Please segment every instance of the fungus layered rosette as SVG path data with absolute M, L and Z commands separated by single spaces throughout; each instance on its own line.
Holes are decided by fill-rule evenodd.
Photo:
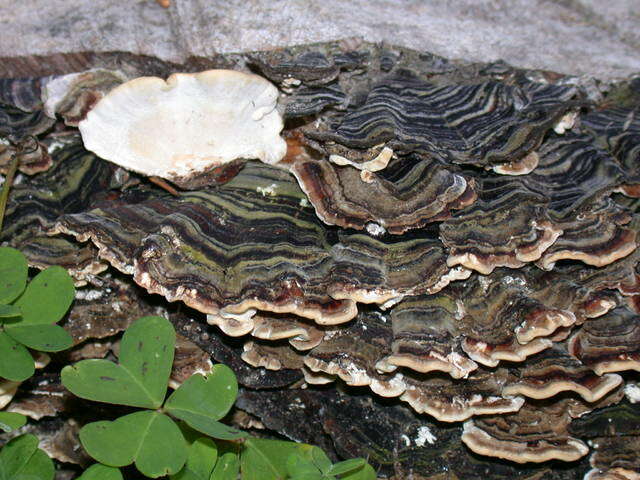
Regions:
M 162 308 L 182 336 L 172 381 L 176 386 L 191 373 L 210 369 L 209 356 L 234 368 L 241 385 L 238 422 L 309 442 L 321 441 L 338 455 L 369 457 L 381 477 L 474 478 L 635 478 L 640 472 L 635 444 L 638 423 L 640 351 L 639 151 L 640 95 L 632 81 L 595 94 L 585 80 L 546 72 L 447 60 L 422 52 L 357 42 L 343 42 L 194 60 L 182 66 L 116 53 L 55 57 L 57 77 L 0 80 L 0 173 L 24 137 L 32 138 L 34 148 L 22 155 L 22 180 L 13 188 L 1 241 L 23 249 L 33 267 L 63 264 L 82 287 L 66 325 L 76 341 L 69 359 L 106 356 L 114 348 L 113 337 L 137 317 Z M 0 393 L 15 410 L 28 411 L 40 399 L 38 392 L 12 399 L 15 386 L 3 383 Z M 145 177 L 161 176 L 184 190 L 166 192 Z M 47 402 L 47 415 L 65 411 L 64 402 Z M 183 310 L 168 303 L 179 301 L 192 308 Z

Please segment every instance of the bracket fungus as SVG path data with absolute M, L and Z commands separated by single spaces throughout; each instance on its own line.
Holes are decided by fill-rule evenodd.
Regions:
M 112 90 L 95 105 L 78 125 L 85 147 L 98 155 L 123 167 L 146 175 L 164 178 L 182 186 L 203 185 L 202 176 L 206 176 L 235 160 L 244 159 L 258 159 L 267 163 L 276 163 L 284 157 L 286 144 L 279 134 L 284 124 L 276 108 L 278 90 L 266 80 L 260 76 L 229 70 L 210 70 L 193 74 L 174 73 L 165 81 L 156 77 L 141 77 L 126 82 Z
M 640 95 L 635 90 L 542 71 L 518 69 L 501 62 L 486 64 L 448 60 L 423 52 L 356 41 L 192 60 L 181 66 L 120 53 L 55 57 L 57 78 L 0 79 L 0 128 L 7 141 L 0 144 L 0 167 L 13 151 L 10 143 L 21 135 L 34 135 L 40 150 L 23 159 L 25 175 L 13 188 L 1 241 L 24 250 L 33 268 L 62 263 L 82 286 L 66 324 L 77 343 L 68 358 L 106 355 L 114 346 L 112 337 L 140 313 L 158 312 L 168 316 L 185 340 L 173 381 L 177 384 L 192 370 L 207 371 L 209 355 L 235 369 L 241 388 L 241 405 L 270 430 L 309 442 L 321 437 L 339 455 L 370 457 L 382 478 L 409 476 L 507 479 L 632 478 L 640 468 L 614 431 L 581 428 L 584 418 L 604 418 L 608 408 L 625 408 L 636 400 L 640 357 L 640 167 Z M 134 173 L 164 178 L 187 190 L 174 197 Z M 4 384 L 0 397 L 18 407 L 18 397 Z M 629 94 L 621 99 L 612 93 L 621 88 Z

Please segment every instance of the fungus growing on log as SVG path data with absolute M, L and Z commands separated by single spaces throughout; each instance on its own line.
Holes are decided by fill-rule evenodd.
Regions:
M 179 70 L 250 67 L 260 74 L 221 70 L 177 74 L 177 65 L 113 53 L 85 58 L 86 70 L 48 79 L 0 80 L 0 117 L 6 141 L 0 145 L 0 166 L 15 150 L 11 144 L 20 135 L 34 135 L 40 150 L 23 159 L 25 176 L 13 187 L 1 241 L 24 250 L 33 268 L 62 263 L 82 287 L 65 325 L 76 343 L 65 360 L 105 355 L 117 346 L 117 335 L 136 317 L 159 312 L 171 319 L 183 340 L 172 382 L 175 386 L 193 371 L 207 371 L 210 356 L 236 370 L 246 410 L 278 434 L 311 442 L 320 437 L 339 455 L 370 457 L 381 477 L 455 475 L 463 480 L 489 475 L 497 479 L 631 478 L 639 470 L 631 442 L 640 436 L 619 421 L 609 430 L 607 412 L 636 421 L 637 387 L 640 364 L 640 202 L 638 96 L 599 98 L 581 79 L 545 72 L 449 60 L 405 49 L 361 43 L 336 43 L 195 60 Z M 173 197 L 124 169 L 165 178 L 189 190 Z M 4 386 L 5 400 L 19 409 L 41 394 L 15 395 Z M 47 412 L 68 414 L 64 402 L 50 402 Z M 51 392 L 62 388 L 52 379 Z
M 204 181 L 202 177 L 238 159 L 258 159 L 267 163 L 277 163 L 285 154 L 286 144 L 279 134 L 283 126 L 282 120 L 275 107 L 278 95 L 275 87 L 259 76 L 229 70 L 211 70 L 194 74 L 173 73 L 166 81 L 156 77 L 142 77 L 131 80 L 113 89 L 95 105 L 78 125 L 86 148 L 100 156 L 123 167 L 146 175 L 164 178 L 182 186 L 201 186 Z

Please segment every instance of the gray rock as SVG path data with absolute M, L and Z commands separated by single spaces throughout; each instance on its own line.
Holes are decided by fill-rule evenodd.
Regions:
M 351 1 L 337 0 L 228 0 L 220 3 L 203 0 L 171 0 L 171 7 L 166 10 L 153 0 L 129 0 L 125 3 L 106 0 L 0 0 L 0 57 L 90 51 L 98 52 L 120 50 L 157 56 L 162 59 L 179 62 L 190 56 L 209 56 L 213 54 L 268 49 L 281 46 L 357 37 L 370 41 L 383 41 L 445 56 L 476 61 L 504 60 L 516 66 L 547 69 L 570 74 L 589 74 L 604 80 L 640 72 L 640 14 L 636 0 L 559 0 L 554 2 L 541 0 L 355 0 Z

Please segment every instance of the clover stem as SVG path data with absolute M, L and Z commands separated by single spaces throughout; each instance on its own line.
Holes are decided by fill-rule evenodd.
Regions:
M 0 235 L 2 232 L 3 223 L 9 191 L 13 182 L 14 177 L 17 170 L 19 159 L 19 154 L 13 154 L 8 170 L 5 176 L 5 180 L 0 193 Z

